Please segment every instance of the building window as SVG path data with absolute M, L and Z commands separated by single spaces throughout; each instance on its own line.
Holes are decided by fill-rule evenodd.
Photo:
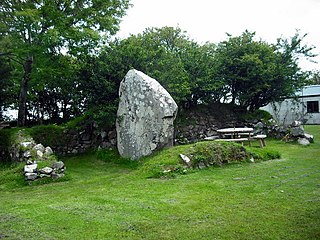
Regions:
M 307 113 L 319 113 L 319 102 L 317 101 L 307 101 Z

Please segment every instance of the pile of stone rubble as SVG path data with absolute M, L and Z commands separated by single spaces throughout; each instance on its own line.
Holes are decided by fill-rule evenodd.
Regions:
M 20 130 L 18 133 L 10 150 L 11 159 L 15 162 L 25 162 L 23 170 L 24 177 L 26 181 L 32 181 L 43 178 L 48 178 L 57 179 L 65 176 L 65 166 L 62 161 L 58 161 L 51 147 L 49 146 L 45 147 L 40 143 L 36 143 L 33 138 L 27 135 L 24 130 Z M 43 166 L 45 167 L 38 167 Z
M 40 178 L 48 178 L 57 179 L 63 177 L 64 177 L 66 168 L 63 162 L 62 161 L 54 162 L 50 167 L 48 166 L 39 169 L 38 167 L 38 163 L 35 161 L 28 160 L 25 166 L 24 167 L 24 172 L 25 180 L 29 181 L 33 181 Z

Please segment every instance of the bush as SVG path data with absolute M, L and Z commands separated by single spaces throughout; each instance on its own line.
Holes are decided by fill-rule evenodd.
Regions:
M 1 129 L 0 132 L 0 162 L 8 162 L 11 160 L 9 152 L 9 148 L 11 147 L 12 137 L 16 131 L 15 129 Z
M 187 155 L 190 156 L 192 163 L 192 167 L 196 167 L 201 163 L 207 166 L 212 165 L 220 166 L 226 163 L 238 162 L 245 161 L 250 157 L 250 155 L 245 148 L 238 144 L 233 143 L 213 142 L 206 143 L 201 143 L 195 144 L 191 150 Z
M 194 171 L 199 168 L 203 168 L 211 166 L 222 166 L 227 164 L 247 162 L 251 162 L 251 158 L 253 158 L 255 162 L 280 158 L 280 154 L 277 151 L 265 148 L 262 149 L 258 148 L 249 148 L 241 146 L 240 144 L 227 142 L 199 142 L 192 145 L 184 145 L 162 150 L 155 153 L 151 156 L 140 159 L 142 166 L 140 169 L 146 177 L 157 178 L 172 178 L 178 175 L 189 173 Z M 184 163 L 182 161 L 179 155 L 181 153 L 189 157 L 191 162 L 188 166 Z
M 268 112 L 263 110 L 258 109 L 260 110 L 257 110 L 251 113 L 247 113 L 241 116 L 242 119 L 246 121 L 255 120 L 263 120 L 261 121 L 266 122 L 271 119 L 272 119 L 272 115 Z
M 27 130 L 30 135 L 37 143 L 41 143 L 45 146 L 48 146 L 53 147 L 66 145 L 68 142 L 68 140 L 64 134 L 64 128 L 53 124 L 54 125 L 42 125 L 33 127 Z

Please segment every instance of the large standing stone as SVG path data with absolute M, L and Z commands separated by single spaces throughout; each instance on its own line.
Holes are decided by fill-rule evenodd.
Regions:
M 177 105 L 168 92 L 154 79 L 137 70 L 130 70 L 120 84 L 120 88 L 119 92 L 120 98 L 119 106 L 117 114 L 117 142 L 118 150 L 121 156 L 133 159 L 137 159 L 143 156 L 149 155 L 155 150 L 173 145 L 174 130 L 173 123 L 178 108 Z

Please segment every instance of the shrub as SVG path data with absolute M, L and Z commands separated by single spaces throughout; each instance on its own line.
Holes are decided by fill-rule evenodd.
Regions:
M 191 150 L 187 155 L 191 157 L 192 164 L 193 167 L 197 167 L 201 163 L 207 166 L 212 165 L 220 166 L 226 163 L 238 162 L 247 160 L 250 156 L 250 155 L 245 148 L 238 144 L 233 143 L 213 142 L 206 143 L 201 143 L 195 144 Z
M 68 140 L 64 134 L 64 129 L 63 127 L 52 124 L 53 125 L 42 125 L 33 127 L 29 129 L 27 129 L 28 132 L 36 142 L 41 143 L 45 146 L 55 147 L 58 146 L 62 146 L 68 143 Z
M 261 121 L 266 122 L 271 119 L 272 119 L 272 115 L 269 112 L 262 110 L 259 109 L 251 113 L 247 113 L 242 115 L 241 118 L 246 121 L 255 120 L 263 120 Z
M 12 137 L 16 131 L 16 129 L 1 129 L 0 132 L 0 162 L 8 162 L 11 160 L 9 152 L 9 148 L 11 147 Z

